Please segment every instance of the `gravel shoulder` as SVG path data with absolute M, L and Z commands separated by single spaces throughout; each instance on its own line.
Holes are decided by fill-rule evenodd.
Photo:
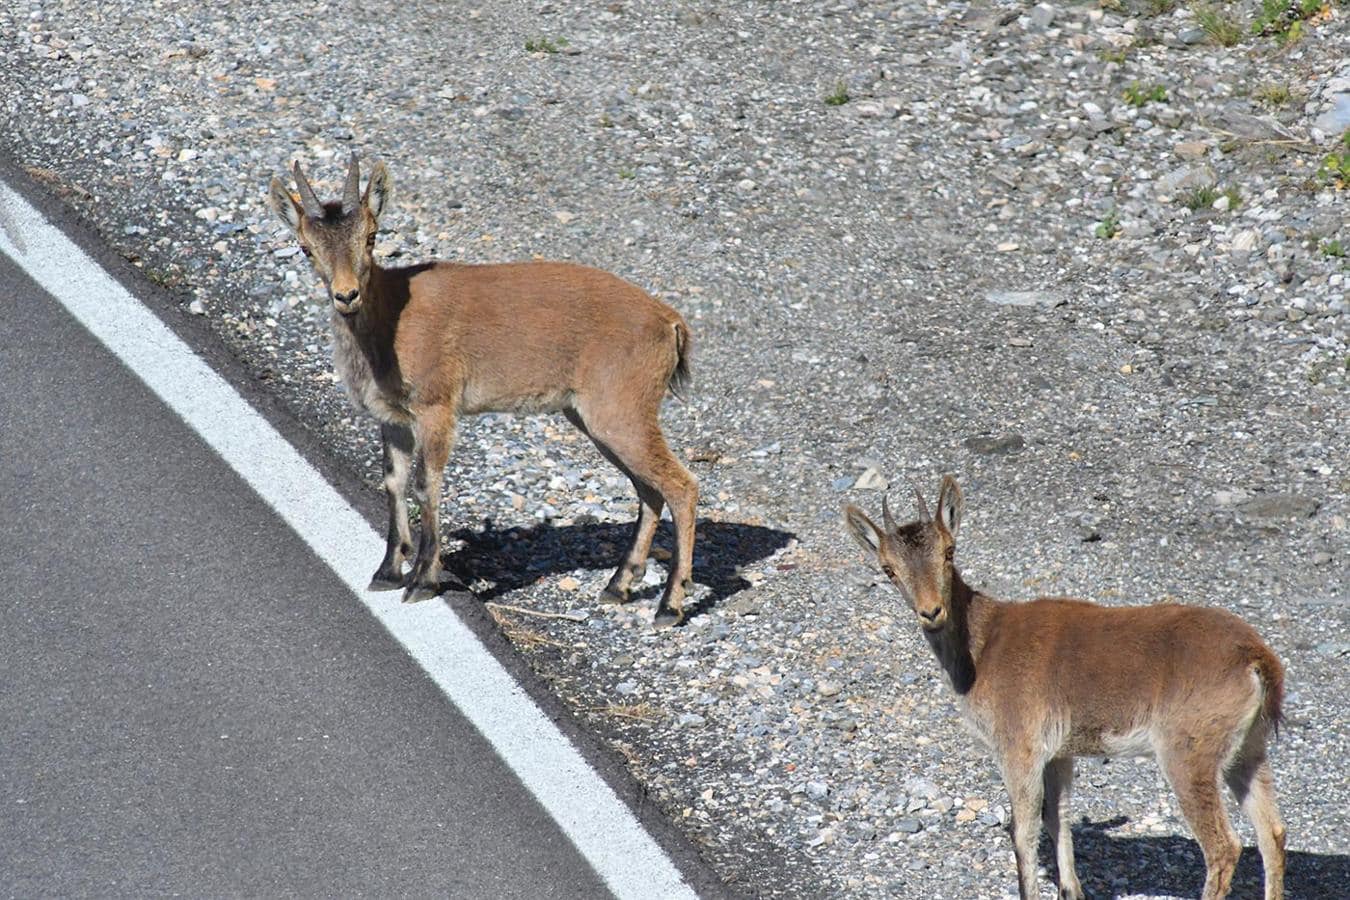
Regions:
M 1344 668 L 1350 651 L 1350 423 L 1346 187 L 1327 166 L 1350 122 L 1350 32 L 1343 3 L 1300 23 L 1298 40 L 1252 34 L 1225 48 L 1203 27 L 1204 6 L 1132 2 L 1034 7 L 1008 3 L 391 3 L 201 4 L 22 0 L 0 8 L 0 149 L 92 223 L 111 246 L 168 289 L 376 491 L 377 429 L 354 416 L 328 365 L 328 315 L 305 263 L 264 204 L 267 180 L 298 158 L 330 194 L 352 149 L 389 163 L 395 192 L 376 251 L 388 262 L 567 258 L 616 271 L 680 309 L 696 332 L 695 392 L 663 414 L 670 440 L 700 479 L 699 613 L 672 634 L 649 629 L 663 566 L 635 605 L 616 609 L 595 604 L 637 509 L 626 482 L 560 419 L 487 416 L 464 425 L 447 476 L 448 566 L 474 578 L 484 600 L 582 619 L 543 619 L 496 607 L 500 628 L 586 725 L 600 733 L 730 885 L 755 896 L 1001 897 L 1015 894 L 1005 798 L 992 766 L 961 730 L 949 692 L 900 599 L 866 567 L 838 524 L 843 502 L 908 504 L 911 478 L 932 494 L 943 471 L 959 475 L 968 503 L 959 560 L 967 580 L 998 595 L 1079 594 L 1110 604 L 1175 598 L 1231 608 L 1255 624 L 1288 665 L 1288 722 L 1272 755 L 1289 834 L 1291 897 L 1339 897 L 1350 880 L 1350 709 Z M 1093 896 L 1196 896 L 1204 865 L 1153 763 L 1083 761 L 1073 807 L 1080 876 Z M 1247 29 L 1261 8 L 1243 0 L 1220 9 Z M 1238 892 L 1256 893 L 1260 863 L 1247 851 Z

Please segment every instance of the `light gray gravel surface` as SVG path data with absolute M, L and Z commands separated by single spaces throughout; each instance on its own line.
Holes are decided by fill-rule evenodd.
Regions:
M 969 581 L 1006 596 L 1072 592 L 1110 603 L 1176 598 L 1232 608 L 1253 622 L 1288 664 L 1288 721 L 1273 754 L 1290 844 L 1289 896 L 1339 898 L 1350 881 L 1347 573 L 1350 550 L 1346 189 L 1324 167 L 1350 123 L 1350 37 L 1344 5 L 1328 7 L 1292 42 L 1247 34 L 1259 7 L 1251 0 L 1218 7 L 1245 35 L 1233 48 L 1211 41 L 1193 6 L 1128 0 L 1062 6 L 949 2 L 242 3 L 19 1 L 0 7 L 0 146 L 179 298 L 372 484 L 379 482 L 375 427 L 354 417 L 328 367 L 327 313 L 304 260 L 264 206 L 266 180 L 298 157 L 330 194 L 352 149 L 390 164 L 396 192 L 377 250 L 386 261 L 566 258 L 601 266 L 643 285 L 682 311 L 695 329 L 697 391 L 665 412 L 667 431 L 702 483 L 696 578 L 704 602 L 686 628 L 656 635 L 648 627 L 663 570 L 632 608 L 594 604 L 637 510 L 626 483 L 559 419 L 492 416 L 465 425 L 450 467 L 444 519 L 460 540 L 446 558 L 494 603 L 585 615 L 581 622 L 492 610 L 529 662 L 616 751 L 731 885 L 764 896 L 1002 897 L 1015 892 L 1004 795 L 991 764 L 961 731 L 949 693 L 900 600 L 867 569 L 837 524 L 843 501 L 878 507 L 884 485 L 902 506 L 912 477 L 933 492 L 943 471 L 960 476 L 969 508 L 959 559 Z M 1196 896 L 1204 868 L 1172 796 L 1151 762 L 1084 762 L 1074 804 L 1080 876 L 1093 896 Z M 1259 892 L 1259 862 L 1249 849 L 1236 882 L 1241 896 Z

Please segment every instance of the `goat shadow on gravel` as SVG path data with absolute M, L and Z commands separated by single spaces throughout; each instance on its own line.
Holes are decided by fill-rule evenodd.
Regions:
M 480 578 L 492 583 L 488 588 L 473 592 L 476 598 L 485 602 L 532 584 L 547 576 L 581 569 L 612 570 L 617 567 L 632 538 L 633 523 L 582 523 L 560 526 L 547 523 L 529 527 L 495 528 L 489 519 L 481 530 L 459 529 L 450 535 L 464 543 L 460 549 L 442 556 L 443 568 L 466 585 Z M 796 535 L 768 527 L 701 519 L 697 522 L 692 575 L 694 582 L 710 589 L 701 597 L 696 589 L 685 608 L 687 618 L 715 607 L 752 585 L 740 575 L 741 568 L 766 558 L 786 546 Z M 662 521 L 652 546 L 668 553 L 673 550 L 673 535 L 669 521 Z M 632 593 L 635 600 L 658 596 L 664 585 L 642 586 Z M 650 560 L 649 566 L 659 571 L 664 584 L 667 563 Z
M 1118 836 L 1107 833 L 1127 823 L 1124 816 L 1101 822 L 1080 821 L 1072 827 L 1077 871 L 1087 897 L 1114 898 L 1133 895 L 1166 895 L 1180 897 L 1200 897 L 1206 871 L 1201 850 L 1197 842 L 1182 835 L 1152 836 Z M 1350 855 L 1322 854 L 1289 850 L 1286 857 L 1285 895 L 1300 900 L 1339 900 L 1346 897 L 1350 878 Z M 1232 883 L 1231 898 L 1261 898 L 1264 894 L 1264 873 L 1259 853 L 1254 846 L 1244 846 Z M 1042 835 L 1039 858 L 1049 874 L 1056 871 L 1054 853 L 1047 836 Z

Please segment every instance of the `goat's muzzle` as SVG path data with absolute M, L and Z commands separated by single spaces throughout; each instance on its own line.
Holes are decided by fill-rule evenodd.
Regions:
M 357 288 L 346 292 L 332 292 L 332 298 L 335 309 L 345 316 L 353 316 L 360 308 L 360 293 Z
M 944 627 L 947 621 L 947 614 L 945 608 L 940 606 L 936 606 L 928 609 L 919 609 L 918 612 L 921 627 L 928 631 L 937 631 Z

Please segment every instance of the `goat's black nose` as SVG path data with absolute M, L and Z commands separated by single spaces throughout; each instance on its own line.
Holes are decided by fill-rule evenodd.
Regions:
M 347 292 L 334 292 L 333 297 L 336 301 L 345 304 L 350 304 L 356 300 L 359 295 L 359 289 L 354 289 Z

